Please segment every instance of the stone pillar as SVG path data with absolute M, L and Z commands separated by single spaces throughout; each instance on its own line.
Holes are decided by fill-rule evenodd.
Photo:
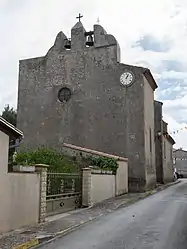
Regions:
M 83 168 L 82 181 L 82 206 L 85 207 L 91 206 L 92 202 L 91 204 L 91 169 L 89 168 Z
M 39 223 L 45 222 L 46 214 L 46 210 L 47 206 L 46 201 L 47 183 L 47 168 L 50 166 L 43 164 L 37 164 L 36 166 L 35 164 L 36 172 L 38 172 L 40 175 L 40 198 L 39 215 Z

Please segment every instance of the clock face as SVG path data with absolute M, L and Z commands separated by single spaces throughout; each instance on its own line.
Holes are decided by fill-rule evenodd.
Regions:
M 133 74 L 130 72 L 125 72 L 121 75 L 120 80 L 121 84 L 125 85 L 126 86 L 130 85 L 132 82 L 134 78 Z

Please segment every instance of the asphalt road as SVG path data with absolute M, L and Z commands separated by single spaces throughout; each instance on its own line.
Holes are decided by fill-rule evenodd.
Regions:
M 53 242 L 40 248 L 51 249 L 131 249 L 187 249 L 187 180 L 182 180 L 182 182 L 156 194 L 138 202 L 126 208 L 122 208 L 91 223 L 59 239 L 57 239 Z

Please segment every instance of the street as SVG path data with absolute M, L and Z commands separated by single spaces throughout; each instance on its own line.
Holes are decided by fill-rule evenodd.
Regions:
M 121 208 L 114 212 L 100 218 L 96 221 L 84 226 L 69 234 L 54 241 L 47 245 L 41 246 L 41 248 L 50 249 L 116 249 L 187 249 L 187 180 L 182 179 L 181 183 L 172 186 L 158 193 L 125 208 Z

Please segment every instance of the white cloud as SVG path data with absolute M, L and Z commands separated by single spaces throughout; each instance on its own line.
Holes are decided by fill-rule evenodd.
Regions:
M 187 80 L 187 72 L 177 72 L 172 70 L 170 71 L 166 71 L 160 72 L 162 73 L 157 76 L 159 78 L 157 79 L 162 79 L 162 80 L 166 79 L 170 79 L 183 80 Z
M 186 47 L 187 41 L 187 0 L 118 0 L 114 1 L 102 0 L 89 1 L 81 0 L 74 0 L 68 2 L 64 0 L 34 0 L 30 1 L 0 0 L 0 21 L 3 25 L 0 26 L 1 39 L 0 42 L 0 111 L 7 102 L 16 107 L 18 76 L 18 63 L 19 59 L 44 55 L 53 43 L 58 32 L 61 30 L 68 35 L 70 35 L 70 30 L 76 21 L 75 17 L 80 12 L 84 14 L 83 22 L 87 30 L 90 30 L 99 16 L 101 25 L 110 33 L 115 35 L 121 45 L 122 59 L 123 63 L 135 64 L 149 67 L 157 80 L 161 81 L 177 79 L 172 88 L 166 89 L 162 86 L 162 91 L 164 91 L 166 101 L 164 101 L 165 108 L 164 111 L 166 117 L 170 120 L 171 126 L 181 126 L 181 116 L 186 115 L 187 105 L 187 97 L 185 96 L 187 83 L 187 51 Z M 161 43 L 169 43 L 169 49 L 165 52 L 144 51 L 141 47 L 134 47 L 135 43 L 145 36 L 151 36 Z M 163 68 L 163 60 L 170 61 L 176 61 L 182 65 L 183 70 L 175 72 L 175 69 L 167 71 Z M 184 138 L 187 138 L 187 132 L 180 138 L 178 144 L 183 143 Z M 172 91 L 174 91 L 176 100 L 170 100 L 169 97 Z M 159 96 L 159 92 L 155 95 Z M 187 123 L 187 117 L 185 122 Z

